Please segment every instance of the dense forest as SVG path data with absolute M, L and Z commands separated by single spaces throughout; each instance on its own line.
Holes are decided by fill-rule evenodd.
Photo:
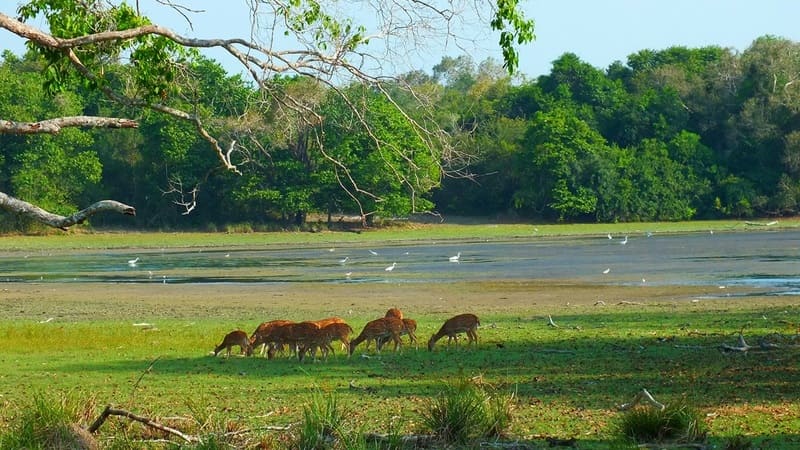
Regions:
M 190 124 L 145 111 L 127 111 L 103 98 L 90 86 L 76 81 L 72 89 L 49 89 L 43 75 L 49 68 L 33 53 L 22 56 L 4 52 L 0 64 L 0 116 L 32 121 L 54 116 L 90 114 L 136 116 L 139 128 L 120 130 L 66 129 L 54 135 L 0 135 L 0 190 L 63 215 L 99 198 L 114 198 L 136 206 L 137 218 L 94 216 L 92 225 L 164 229 L 218 230 L 236 223 L 255 227 L 306 223 L 310 213 L 322 218 L 361 213 L 365 221 L 424 212 L 537 221 L 604 222 L 794 215 L 800 204 L 800 43 L 765 35 L 741 53 L 720 47 L 643 50 L 600 70 L 568 52 L 553 62 L 551 72 L 534 80 L 509 74 L 492 59 L 478 63 L 466 56 L 442 59 L 430 72 L 416 71 L 400 77 L 434 106 L 411 120 L 434 123 L 443 134 L 434 139 L 422 135 L 381 95 L 364 92 L 363 104 L 349 107 L 320 84 L 301 77 L 277 77 L 268 89 L 289 91 L 320 108 L 322 120 L 310 121 L 269 101 L 239 75 L 229 75 L 217 62 L 198 56 L 192 60 L 193 91 L 182 90 L 175 102 L 198 100 L 216 119 L 212 127 L 229 136 L 253 136 L 239 174 L 219 169 L 219 163 Z M 0 211 L 4 231 L 33 227 L 30 221 Z M 357 182 L 358 190 L 343 188 L 343 178 Z M 109 64 L 107 71 L 125 71 L 125 66 Z M 359 121 L 370 123 L 369 132 L 353 124 Z M 343 90 L 365 87 L 341 86 Z

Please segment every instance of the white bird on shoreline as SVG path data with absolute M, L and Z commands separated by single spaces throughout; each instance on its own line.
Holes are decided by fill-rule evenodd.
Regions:
M 628 242 L 628 236 L 626 235 L 623 241 L 620 242 L 621 245 L 626 245 Z
M 132 267 L 136 266 L 140 258 L 138 257 L 134 258 L 136 259 L 128 260 L 128 265 Z
M 350 256 L 346 256 L 346 257 L 340 260 L 339 261 L 340 264 L 344 264 L 348 261 L 349 257 Z
M 459 262 L 461 254 L 461 252 L 458 252 L 457 255 L 449 257 L 449 261 L 452 262 Z
M 396 262 L 393 262 L 392 265 L 385 268 L 385 271 L 389 272 L 393 270 L 396 266 Z

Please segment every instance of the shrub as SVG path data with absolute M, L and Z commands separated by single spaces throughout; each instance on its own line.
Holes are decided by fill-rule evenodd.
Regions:
M 0 436 L 0 448 L 50 449 L 55 448 L 80 448 L 84 449 L 99 448 L 93 436 L 83 429 L 78 423 L 89 411 L 72 395 L 46 396 L 37 392 L 33 397 L 31 405 L 21 405 L 19 413 L 9 426 Z
M 359 430 L 349 431 L 346 422 L 347 412 L 339 406 L 336 396 L 332 394 L 325 396 L 316 390 L 312 395 L 310 401 L 303 409 L 303 421 L 300 427 L 300 433 L 298 437 L 297 447 L 304 450 L 341 448 L 346 449 L 361 449 L 366 448 L 366 442 L 363 434 Z
M 625 439 L 638 443 L 646 443 L 670 441 L 675 442 L 696 442 L 705 440 L 707 430 L 705 424 L 697 411 L 683 403 L 683 401 L 672 405 L 667 405 L 663 410 L 647 406 L 639 406 L 625 413 L 618 427 L 620 433 Z
M 430 401 L 427 409 L 422 412 L 422 421 L 424 426 L 434 434 L 447 443 L 464 444 L 474 439 L 486 437 L 499 437 L 505 432 L 510 424 L 513 404 L 513 396 L 493 396 L 487 393 L 484 389 L 468 378 L 462 378 L 456 382 L 445 386 L 441 393 Z

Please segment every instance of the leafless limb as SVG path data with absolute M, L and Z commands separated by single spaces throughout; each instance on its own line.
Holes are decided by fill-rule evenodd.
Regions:
M 645 389 L 643 388 L 633 399 L 631 402 L 620 405 L 617 409 L 623 410 L 627 410 L 637 405 L 643 401 L 660 410 L 664 410 L 666 407 L 665 405 L 655 400 L 653 396 Z
M 131 206 L 112 200 L 104 200 L 96 202 L 88 207 L 69 216 L 63 216 L 49 212 L 39 207 L 32 204 L 0 192 L 0 208 L 18 214 L 28 217 L 52 227 L 61 229 L 65 231 L 73 225 L 82 223 L 92 215 L 102 212 L 114 212 L 128 215 L 135 216 L 135 208 Z
M 181 179 L 172 177 L 168 182 L 169 189 L 161 192 L 163 196 L 172 196 L 174 204 L 183 208 L 185 210 L 180 214 L 185 215 L 190 214 L 195 208 L 197 205 L 197 195 L 199 191 L 199 185 L 195 185 L 192 189 L 187 192 L 184 188 Z
M 84 116 L 69 116 L 44 120 L 36 122 L 18 122 L 0 119 L 0 134 L 58 134 L 63 128 L 74 127 L 113 128 L 138 128 L 138 122 L 129 119 L 119 118 Z
M 106 421 L 108 417 L 112 415 L 124 417 L 137 421 L 149 427 L 157 429 L 179 437 L 187 442 L 199 442 L 199 438 L 195 436 L 189 435 L 170 427 L 161 424 L 143 416 L 140 416 L 125 410 L 112 408 L 109 404 L 101 414 L 92 424 L 88 429 L 89 433 L 95 433 L 100 427 Z

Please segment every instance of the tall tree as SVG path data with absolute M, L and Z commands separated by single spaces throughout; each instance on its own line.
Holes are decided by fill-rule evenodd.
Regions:
M 372 30 L 345 15 L 339 5 L 315 0 L 301 0 L 289 3 L 267 0 L 250 1 L 253 28 L 243 39 L 198 39 L 178 34 L 167 28 L 153 24 L 125 2 L 111 3 L 99 1 L 30 0 L 19 7 L 17 20 L 10 14 L 0 13 L 0 27 L 23 39 L 48 62 L 45 85 L 49 92 L 56 92 L 77 81 L 100 91 L 110 100 L 133 110 L 146 109 L 188 122 L 225 169 L 238 173 L 249 155 L 248 140 L 240 141 L 210 126 L 211 111 L 189 107 L 184 103 L 193 82 L 193 76 L 186 66 L 195 56 L 194 49 L 218 47 L 238 60 L 257 86 L 270 96 L 268 81 L 277 74 L 296 74 L 311 77 L 341 93 L 344 104 L 355 106 L 338 86 L 354 82 L 371 86 L 389 99 L 387 104 L 394 108 L 398 105 L 382 87 L 386 74 L 370 72 L 365 61 L 381 62 L 381 55 L 366 46 L 373 40 L 381 40 L 390 56 L 396 45 L 421 45 L 427 37 L 424 30 L 457 30 L 452 26 L 459 18 L 448 3 L 404 1 L 369 5 L 375 7 L 376 28 Z M 488 8 L 491 28 L 499 33 L 499 43 L 506 69 L 513 72 L 520 63 L 516 47 L 533 40 L 533 22 L 524 17 L 515 1 L 499 0 L 495 3 L 468 2 L 483 18 Z M 131 127 L 139 125 L 135 121 L 95 116 L 72 116 L 55 122 L 12 120 L 0 120 L 0 133 L 53 132 L 64 126 Z M 75 220 L 48 216 L 30 204 L 0 192 L 0 206 L 7 210 L 49 218 L 45 223 L 64 228 L 74 224 Z M 275 98 L 288 108 L 293 108 L 312 125 L 320 122 L 320 114 L 289 95 L 278 94 Z M 125 83 L 113 83 L 105 71 L 108 64 L 128 61 Z M 420 137 L 441 137 L 400 109 L 399 115 Z M 261 44 L 276 35 L 286 35 L 294 45 L 286 48 Z M 132 206 L 107 201 L 97 206 L 133 213 Z M 44 18 L 48 32 L 28 23 L 33 18 Z M 371 125 L 354 110 L 356 120 L 363 129 L 369 130 Z M 433 149 L 447 143 L 430 141 L 424 143 Z M 449 38 L 462 38 L 450 31 Z M 267 10 L 267 17 L 258 15 Z

